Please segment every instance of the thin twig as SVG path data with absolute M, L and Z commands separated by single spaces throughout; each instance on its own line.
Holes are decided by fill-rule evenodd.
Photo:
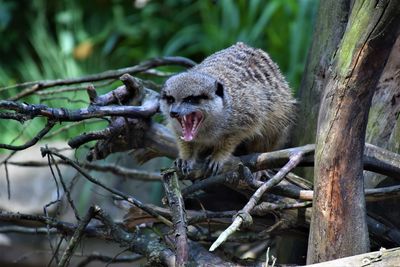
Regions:
M 105 240 L 110 240 L 116 242 L 125 247 L 139 254 L 145 255 L 148 259 L 149 263 L 161 263 L 167 266 L 175 266 L 175 254 L 163 243 L 162 243 L 158 235 L 148 229 L 139 230 L 134 233 L 129 233 L 119 224 L 113 221 L 111 217 L 98 207 L 96 207 L 97 212 L 95 217 L 103 223 L 103 225 L 95 226 L 88 225 L 84 231 L 86 236 L 99 238 Z M 45 216 L 16 213 L 0 211 L 0 221 L 20 222 L 25 220 L 37 222 L 50 225 L 63 235 L 73 235 L 76 231 L 78 226 L 70 223 L 59 221 L 53 218 Z M 33 234 L 33 231 L 26 227 L 21 227 L 19 228 L 7 226 L 8 227 L 0 227 L 0 232 L 13 232 Z M 39 228 L 37 231 L 42 234 L 48 234 L 49 232 L 46 228 Z M 108 231 L 104 231 L 104 226 L 107 226 Z M 51 230 L 50 233 L 54 234 L 54 230 Z M 54 257 L 56 255 L 52 253 Z
M 137 231 L 133 234 L 126 231 L 121 227 L 115 223 L 111 217 L 101 209 L 99 207 L 96 217 L 107 226 L 114 240 L 121 244 L 125 246 L 129 246 L 133 251 L 146 256 L 149 262 L 149 266 L 153 262 L 161 263 L 166 266 L 175 266 L 175 256 L 172 251 L 159 241 L 159 236 L 151 233 L 141 233 Z
M 93 170 L 101 172 L 108 172 L 120 177 L 127 178 L 134 180 L 147 181 L 161 181 L 162 177 L 159 172 L 150 172 L 142 170 L 126 168 L 117 165 L 107 164 L 98 164 L 86 162 L 75 162 L 81 167 L 89 170 Z M 49 164 L 41 161 L 8 161 L 7 164 L 16 166 L 25 167 L 44 167 Z M 68 162 L 61 160 L 57 160 L 53 163 L 65 165 L 69 166 L 70 164 Z
M 41 96 L 46 95 L 50 95 L 64 93 L 69 92 L 86 91 L 89 84 L 88 85 L 87 83 L 80 86 L 74 86 L 68 87 L 68 86 L 60 88 L 53 90 L 42 91 L 34 92 L 38 95 Z M 99 83 L 95 83 L 96 88 L 98 88 L 106 86 L 111 84 L 116 81 L 112 80 L 109 80 L 104 82 Z
M 22 226 L 12 225 L 8 225 L 6 226 L 0 226 L 0 233 L 15 233 L 24 234 L 41 235 L 54 234 L 58 234 L 62 233 L 61 231 L 55 228 L 49 229 L 45 227 L 36 227 L 34 228 Z
M 41 148 L 42 155 L 52 154 L 67 162 L 80 173 L 88 180 L 93 183 L 116 195 L 117 195 L 153 216 L 162 222 L 169 226 L 172 226 L 172 222 L 160 215 L 147 205 L 138 200 L 133 197 L 126 194 L 118 190 L 109 187 L 100 182 L 99 180 L 93 177 L 80 167 L 79 164 L 65 156 L 55 151 L 53 151 L 47 148 Z
M 59 264 L 58 262 L 58 267 L 62 267 L 67 266 L 70 260 L 73 255 L 77 245 L 80 241 L 83 235 L 84 235 L 84 231 L 87 226 L 92 218 L 96 215 L 97 211 L 98 210 L 94 207 L 90 207 L 87 213 L 83 219 L 80 222 L 74 234 L 70 240 L 68 245 L 61 258 Z
M 44 140 L 49 139 L 55 136 L 57 136 L 61 133 L 65 131 L 67 131 L 72 128 L 83 124 L 84 125 L 97 123 L 101 122 L 105 122 L 105 121 L 102 117 L 101 119 L 97 119 L 80 121 L 75 122 L 64 126 L 48 134 L 44 137 L 41 139 Z
M 52 248 L 52 251 L 53 253 L 51 258 L 47 265 L 47 267 L 50 267 L 52 264 L 53 260 L 56 260 L 57 265 L 59 261 L 58 254 L 59 250 L 64 239 L 63 235 L 62 237 L 61 235 L 59 242 L 58 241 L 57 245 L 55 249 Z
M 87 82 L 93 82 L 103 80 L 114 79 L 126 73 L 132 74 L 141 72 L 157 67 L 167 65 L 179 65 L 185 67 L 191 67 L 195 65 L 195 63 L 189 59 L 181 57 L 163 57 L 149 60 L 142 63 L 138 65 L 131 67 L 114 70 L 107 71 L 97 74 L 89 75 L 81 78 L 65 79 L 51 80 L 43 81 L 31 82 L 0 88 L 0 92 L 6 90 L 13 88 L 30 87 L 17 94 L 8 99 L 10 100 L 17 100 L 21 98 L 29 95 L 46 88 L 63 85 L 68 85 Z
M 94 253 L 90 255 L 85 255 L 83 256 L 87 258 L 77 264 L 77 267 L 84 267 L 91 263 L 91 262 L 98 261 L 109 264 L 112 263 L 130 263 L 134 262 L 143 258 L 143 256 L 141 255 L 135 255 L 123 256 L 113 257 L 102 255 L 98 253 Z
M 48 155 L 51 159 L 53 164 L 55 165 L 60 182 L 66 195 L 68 201 L 74 213 L 76 219 L 79 221 L 81 220 L 77 209 L 76 208 L 70 193 L 70 191 L 67 187 L 65 183 L 58 165 L 53 156 L 53 155 L 50 154 Z M 50 165 L 50 162 L 49 163 Z
M 251 223 L 247 221 L 247 219 L 251 219 L 250 213 L 255 206 L 261 198 L 264 193 L 269 189 L 280 182 L 285 176 L 289 172 L 295 167 L 296 167 L 301 160 L 303 156 L 303 152 L 295 152 L 290 158 L 289 162 L 283 167 L 280 170 L 274 177 L 267 181 L 260 187 L 257 190 L 252 196 L 248 202 L 243 209 L 239 212 L 235 218 L 233 223 L 224 231 L 212 245 L 209 250 L 214 251 L 218 247 L 224 242 L 225 242 L 230 235 L 237 231 L 244 221 L 246 219 L 246 223 Z
M 65 96 L 53 96 L 49 97 L 40 97 L 39 100 L 40 103 L 52 101 L 56 101 L 63 100 L 67 101 L 67 102 L 72 104 L 74 103 L 79 104 L 83 104 L 88 105 L 89 103 L 90 102 L 80 99 L 73 99 L 69 97 Z
M 11 150 L 23 150 L 34 145 L 48 133 L 52 128 L 55 124 L 56 123 L 52 120 L 48 120 L 47 123 L 43 129 L 33 138 L 29 141 L 22 145 L 15 145 L 17 146 L 5 144 L 0 144 L 0 148 Z
M 5 175 L 7 187 L 7 192 L 8 200 L 10 200 L 11 196 L 10 183 L 9 174 L 8 170 L 7 161 L 4 162 L 5 174 L 7 175 Z

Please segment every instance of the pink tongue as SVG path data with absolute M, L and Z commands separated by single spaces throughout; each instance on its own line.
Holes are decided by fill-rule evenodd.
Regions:
M 186 141 L 192 141 L 194 138 L 193 120 L 193 119 L 191 114 L 187 116 L 186 122 L 184 122 L 183 135 L 183 140 Z
M 187 141 L 192 141 L 194 137 L 192 132 L 185 132 L 183 138 L 183 140 L 189 142 Z

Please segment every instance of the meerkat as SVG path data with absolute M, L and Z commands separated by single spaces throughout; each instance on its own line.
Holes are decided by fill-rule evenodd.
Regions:
M 266 152 L 278 148 L 284 143 L 289 129 L 293 122 L 295 102 L 287 83 L 277 66 L 263 50 L 250 47 L 243 43 L 238 43 L 206 58 L 203 62 L 184 72 L 171 77 L 166 81 L 161 91 L 160 109 L 177 137 L 180 159 L 175 162 L 183 173 L 189 173 L 195 163 L 205 163 L 208 173 L 214 175 L 220 172 L 223 166 L 240 146 L 241 154 L 257 152 Z

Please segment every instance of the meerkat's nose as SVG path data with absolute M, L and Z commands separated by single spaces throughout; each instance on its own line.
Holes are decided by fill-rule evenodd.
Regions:
M 170 111 L 170 115 L 172 118 L 176 118 L 179 117 L 179 113 L 173 110 Z

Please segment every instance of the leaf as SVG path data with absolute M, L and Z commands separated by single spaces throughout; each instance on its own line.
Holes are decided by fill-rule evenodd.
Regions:
M 132 230 L 134 230 L 136 226 L 140 225 L 141 224 L 151 224 L 156 222 L 160 222 L 157 219 L 135 206 L 131 206 L 128 211 L 125 215 L 123 219 L 123 223 L 126 228 Z

